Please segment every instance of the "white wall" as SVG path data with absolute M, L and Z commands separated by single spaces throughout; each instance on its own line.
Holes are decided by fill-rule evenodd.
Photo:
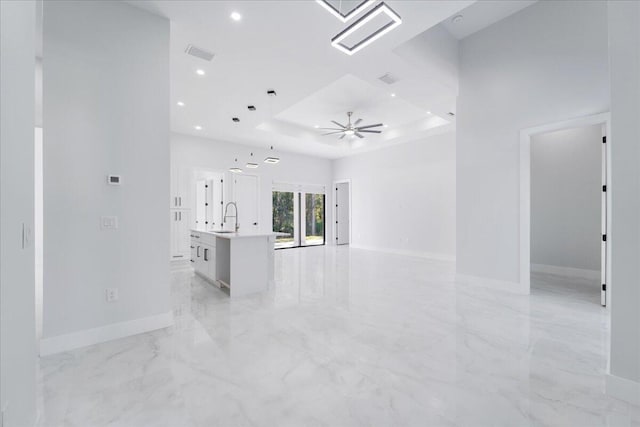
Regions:
M 601 267 L 601 242 L 602 128 L 601 124 L 585 127 L 569 129 L 535 135 L 531 139 L 531 263 L 547 266 L 565 267 L 575 269 L 596 271 L 596 278 Z
M 169 21 L 120 2 L 75 2 L 57 1 L 44 3 L 44 327 L 41 351 L 47 352 L 115 337 L 159 325 L 152 319 L 166 319 L 170 310 L 169 291 L 169 219 L 166 209 L 169 198 Z M 101 216 L 118 216 L 118 230 L 101 230 Z M 105 288 L 119 287 L 119 301 L 106 303 Z M 122 174 L 123 186 L 106 185 L 107 174 Z M 106 326 L 143 318 L 147 320 L 131 324 Z
M 278 164 L 272 165 L 263 163 L 264 158 L 272 154 L 269 150 L 232 143 L 201 138 L 175 133 L 171 133 L 171 161 L 173 170 L 179 169 L 186 173 L 192 169 L 207 169 L 215 171 L 226 172 L 234 163 L 234 159 L 238 157 L 238 163 L 242 168 L 249 159 L 251 151 L 259 164 L 259 168 L 245 173 L 260 176 L 260 217 L 259 226 L 262 231 L 271 231 L 272 225 L 272 186 L 274 182 L 285 183 L 324 185 L 327 191 L 326 200 L 326 224 L 331 224 L 333 216 L 330 208 L 332 197 L 330 190 L 332 183 L 332 168 L 331 161 L 326 159 L 276 151 L 276 156 L 281 159 Z M 195 183 L 192 184 L 193 191 L 188 200 L 188 206 L 194 208 Z M 326 239 L 328 243 L 333 242 L 331 227 L 327 226 L 326 233 Z
M 519 281 L 519 131 L 526 128 L 607 111 L 609 103 L 606 2 L 596 1 L 543 1 L 535 4 L 485 29 L 462 40 L 460 48 L 460 90 L 457 107 L 457 273 L 515 283 Z
M 609 5 L 609 31 L 611 75 L 611 111 L 612 227 L 610 232 L 612 249 L 611 340 L 610 372 L 614 377 L 608 379 L 608 391 L 616 396 L 640 403 L 640 262 L 640 131 L 640 2 L 611 1 Z
M 413 142 L 336 160 L 334 164 L 334 176 L 336 180 L 351 179 L 352 211 L 352 245 L 382 250 L 411 253 L 417 255 L 451 258 L 455 257 L 455 233 L 456 203 L 455 196 L 456 164 L 456 137 L 454 131 Z
M 4 414 L 4 427 L 19 427 L 33 425 L 35 418 L 36 350 L 34 302 L 34 249 L 32 237 L 27 246 L 23 248 L 23 224 L 33 232 L 34 216 L 34 138 L 35 102 L 34 86 L 35 78 L 35 1 L 10 2 L 2 1 L 0 6 L 0 226 L 0 407 Z

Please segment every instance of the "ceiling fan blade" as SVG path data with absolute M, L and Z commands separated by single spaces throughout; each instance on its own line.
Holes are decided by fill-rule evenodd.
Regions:
M 344 131 L 344 129 L 340 128 L 317 128 L 320 130 L 329 130 Z
M 323 133 L 322 136 L 331 135 L 333 134 L 344 133 L 343 131 L 335 131 L 333 132 Z
M 381 123 L 377 124 L 362 126 L 358 127 L 358 130 L 363 129 L 365 129 L 375 127 L 383 126 L 383 124 Z
M 378 133 L 378 134 L 382 133 L 382 131 L 374 130 L 358 130 L 358 132 L 365 133 Z
M 344 129 L 345 128 L 347 127 L 335 121 L 331 120 L 331 122 Z
M 356 120 L 353 125 L 355 126 L 363 120 L 360 118 Z
M 360 138 L 364 138 L 364 136 L 357 132 L 353 133 L 358 137 Z
M 341 139 L 345 138 L 346 134 L 344 132 L 343 135 L 338 138 Z

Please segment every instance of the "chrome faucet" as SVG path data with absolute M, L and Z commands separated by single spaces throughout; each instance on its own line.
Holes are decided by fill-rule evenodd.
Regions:
M 225 207 L 223 221 L 225 224 L 227 221 L 227 217 L 231 217 L 235 218 L 235 232 L 237 232 L 240 227 L 238 223 L 238 210 L 237 206 L 235 202 L 228 202 Z M 235 209 L 235 215 L 228 215 L 227 212 L 230 205 L 233 205 Z

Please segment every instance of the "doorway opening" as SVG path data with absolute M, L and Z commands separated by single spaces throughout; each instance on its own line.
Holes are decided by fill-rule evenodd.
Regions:
M 520 281 L 526 291 L 530 292 L 533 272 L 535 287 L 555 292 L 565 291 L 573 296 L 606 306 L 611 289 L 610 276 L 610 249 L 607 243 L 607 231 L 610 227 L 610 217 L 606 214 L 610 211 L 609 184 L 610 169 L 608 163 L 611 140 L 607 139 L 609 120 L 608 113 L 528 129 L 521 131 L 521 155 L 520 264 Z

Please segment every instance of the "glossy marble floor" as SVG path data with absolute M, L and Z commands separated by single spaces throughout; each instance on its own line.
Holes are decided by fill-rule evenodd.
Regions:
M 172 283 L 176 322 L 175 327 L 41 359 L 40 426 L 135 426 L 154 427 L 165 426 L 521 426 L 536 425 L 577 426 L 640 426 L 640 409 L 603 395 L 608 337 L 608 314 L 598 304 L 598 291 L 585 291 L 585 284 L 546 275 L 534 276 L 532 296 L 520 296 L 454 283 L 454 264 L 346 248 L 317 247 L 278 251 L 276 255 L 276 284 L 267 294 L 230 301 L 222 291 L 184 273 L 174 275 Z

